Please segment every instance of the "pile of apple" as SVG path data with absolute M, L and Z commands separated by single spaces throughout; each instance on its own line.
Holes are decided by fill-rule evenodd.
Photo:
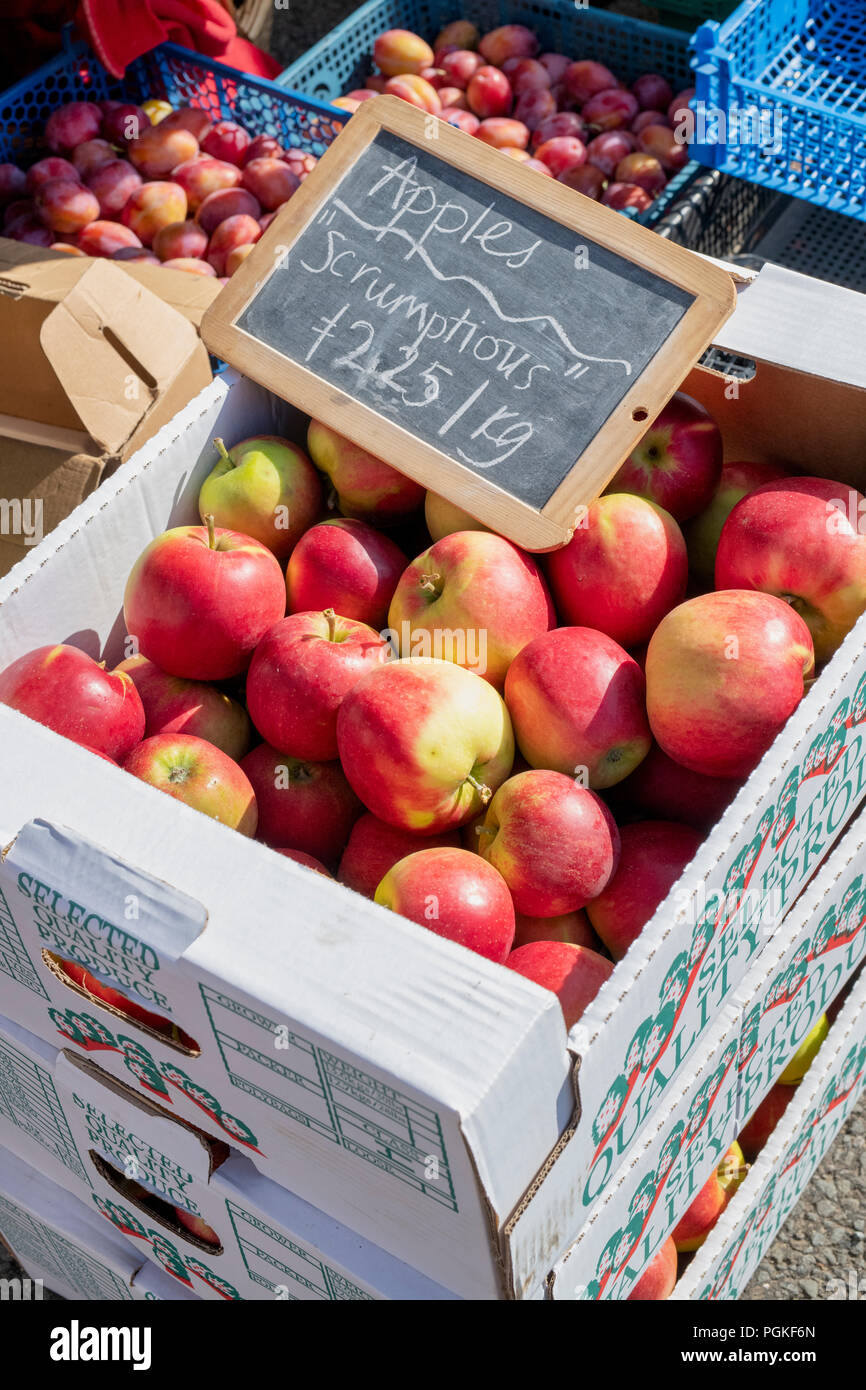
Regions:
M 432 46 L 411 31 L 395 29 L 380 34 L 372 52 L 379 71 L 360 89 L 354 89 L 333 104 L 351 112 L 378 93 L 389 93 L 441 118 L 527 166 L 613 208 L 644 210 L 688 160 L 687 145 L 675 136 L 675 128 L 695 91 L 692 87 L 676 93 L 663 75 L 644 73 L 629 88 L 605 65 L 587 58 L 576 61 L 561 53 L 540 53 L 540 42 L 531 30 L 520 24 L 503 25 L 482 36 L 472 23 L 458 19 L 441 30 Z
M 637 936 L 800 701 L 818 663 L 827 661 L 866 605 L 866 540 L 856 525 L 866 506 L 859 494 L 825 478 L 790 476 L 766 463 L 724 462 L 721 432 L 702 404 L 677 393 L 600 497 L 586 509 L 564 549 L 535 558 L 327 427 L 310 421 L 306 452 L 283 438 L 260 437 L 217 448 L 216 464 L 200 490 L 201 525 L 173 528 L 149 543 L 129 574 L 124 601 L 128 657 L 111 672 L 71 645 L 39 648 L 0 672 L 0 700 L 113 761 L 154 787 L 434 931 L 557 992 L 570 1027 Z M 395 536 L 421 550 L 411 563 Z
M 234 120 L 212 121 L 207 112 L 195 107 L 172 108 L 168 103 L 155 100 L 139 105 L 108 101 L 67 103 L 53 112 L 45 124 L 44 141 L 50 153 L 25 170 L 11 163 L 0 164 L 0 202 L 3 236 L 71 254 L 151 263 L 222 279 L 233 274 L 275 215 L 317 163 L 314 156 L 296 148 L 285 150 L 271 135 L 252 135 Z

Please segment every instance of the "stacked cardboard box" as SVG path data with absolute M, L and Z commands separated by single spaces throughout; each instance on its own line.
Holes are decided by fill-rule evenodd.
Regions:
M 198 1179 L 197 1192 L 210 1203 L 234 1174 L 246 1199 L 259 1173 L 299 1203 L 444 1291 L 469 1298 L 623 1297 L 734 1134 L 739 1122 L 740 985 L 788 920 L 802 890 L 866 794 L 866 662 L 861 619 L 666 900 L 569 1037 L 554 997 L 166 798 L 8 709 L 0 709 L 0 750 L 4 771 L 0 881 L 0 1008 L 16 1024 L 231 1147 L 234 1156 Z M 112 663 L 123 655 L 120 597 L 131 563 L 156 532 L 194 517 L 197 492 L 212 460 L 210 440 L 276 432 L 298 436 L 299 416 L 244 379 L 228 375 L 207 388 L 0 585 L 0 666 L 38 644 L 72 636 Z M 770 268 L 743 286 L 720 347 L 757 360 L 754 378 L 737 382 L 698 368 L 684 385 L 714 412 L 733 447 L 810 471 L 818 437 L 833 433 L 833 468 L 841 481 L 860 481 L 866 436 L 866 374 L 843 348 L 865 308 L 856 294 L 828 300 L 827 287 Z M 63 968 L 72 960 L 169 1021 L 171 1033 L 155 1030 L 86 994 Z M 626 1264 L 607 1265 L 611 1243 Z

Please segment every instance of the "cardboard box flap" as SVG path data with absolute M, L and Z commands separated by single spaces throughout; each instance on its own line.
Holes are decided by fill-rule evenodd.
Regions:
M 97 260 L 45 319 L 40 332 L 40 343 L 83 426 L 104 450 L 119 451 L 145 417 L 168 383 L 179 373 L 196 348 L 197 336 L 194 327 L 170 306 L 142 286 L 135 283 L 116 266 Z
M 48 303 L 61 301 L 81 277 L 94 265 L 105 265 L 105 261 L 92 258 L 72 257 L 64 253 L 36 247 L 0 236 L 0 294 L 16 299 L 25 294 Z M 111 265 L 128 278 L 146 288 L 186 317 L 197 327 L 204 312 L 223 287 L 214 278 L 143 263 L 118 262 Z
M 199 935 L 207 923 L 206 909 L 191 897 L 116 858 L 67 828 L 36 819 L 25 825 L 4 858 L 19 876 L 18 880 L 37 909 L 40 902 L 50 903 L 54 911 L 61 910 L 71 925 L 110 944 L 112 934 L 138 941 L 142 953 L 150 946 L 164 959 L 176 961 Z M 93 883 L 99 884 L 98 917 L 93 902 Z M 44 881 L 50 872 L 51 884 Z
M 768 262 L 751 282 L 738 288 L 736 308 L 714 339 L 715 347 L 761 362 L 770 363 L 866 390 L 866 306 L 866 296 Z M 859 343 L 860 351 L 852 350 Z

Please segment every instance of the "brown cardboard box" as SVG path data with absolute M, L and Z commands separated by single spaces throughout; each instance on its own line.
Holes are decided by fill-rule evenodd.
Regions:
M 115 468 L 139 448 L 211 380 L 210 358 L 198 335 L 197 322 L 220 288 L 213 280 L 149 266 L 122 266 L 106 261 L 47 253 L 0 238 L 0 344 L 5 344 L 0 375 L 0 574 L 5 573 L 41 535 L 54 527 Z

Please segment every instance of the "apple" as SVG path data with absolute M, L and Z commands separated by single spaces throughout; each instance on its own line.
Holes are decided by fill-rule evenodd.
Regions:
M 519 947 L 511 952 L 505 963 L 507 967 L 556 994 L 561 1006 L 567 1031 L 575 1024 L 613 971 L 613 964 L 604 957 L 582 946 L 558 941 L 536 941 Z
M 276 848 L 273 852 L 290 859 L 328 878 L 333 877 L 325 866 L 313 856 L 302 851 L 284 848 Z
M 403 655 L 434 655 L 473 670 L 500 690 L 513 657 L 530 641 L 551 628 L 556 621 L 548 590 L 534 559 L 507 540 L 491 532 L 456 532 L 438 541 L 410 564 L 398 583 L 389 609 L 388 622 Z
M 338 713 L 337 732 L 339 755 L 349 781 L 369 811 L 395 826 L 427 835 L 455 828 L 477 814 L 508 775 L 513 762 L 514 746 L 511 722 L 505 704 L 494 688 L 475 674 L 447 661 L 421 658 L 392 661 L 369 672 L 345 697 Z
M 830 1024 L 827 1014 L 821 1014 L 817 1022 L 806 1036 L 776 1080 L 787 1085 L 797 1085 L 806 1074 L 829 1032 Z
M 631 492 L 648 498 L 667 510 L 679 523 L 705 510 L 719 485 L 722 466 L 722 439 L 718 426 L 701 404 L 683 393 L 677 392 L 654 421 L 608 486 L 607 492 Z
M 174 1210 L 177 1220 L 184 1230 L 197 1240 L 211 1247 L 221 1247 L 221 1240 L 211 1226 L 200 1216 L 192 1213 L 181 1207 L 174 1205 Z
M 499 964 L 505 963 L 513 941 L 515 925 L 514 908 L 509 890 L 501 875 L 485 861 L 461 848 L 438 847 L 422 849 L 408 855 L 388 870 L 376 889 L 374 900 L 418 924 Z
M 312 420 L 308 429 L 307 442 L 310 455 L 316 466 L 327 475 L 335 492 L 339 509 L 344 515 L 382 524 L 390 524 L 402 520 L 422 505 L 424 497 L 424 488 L 319 421 Z
M 155 538 L 142 552 L 129 575 L 124 596 L 124 614 L 128 632 L 137 638 L 140 652 L 170 674 L 198 680 L 221 680 L 244 672 L 261 637 L 285 613 L 286 599 L 284 578 L 273 552 L 249 537 L 226 529 L 217 530 L 210 515 L 206 527 L 176 527 Z
M 366 811 L 354 824 L 340 861 L 337 877 L 341 883 L 369 898 L 373 898 L 378 885 L 392 867 L 401 860 L 421 849 L 436 848 L 461 848 L 460 837 L 457 830 L 431 836 L 421 836 L 388 824 Z
M 689 769 L 676 762 L 654 742 L 648 754 L 633 773 L 616 787 L 615 792 L 621 796 L 623 805 L 650 818 L 678 821 L 706 832 L 719 820 L 742 786 L 742 780 L 707 776 Z
M 735 1141 L 726 1152 L 718 1166 L 699 1191 L 674 1229 L 672 1236 L 678 1252 L 694 1251 L 700 1247 L 728 1204 L 747 1171 L 743 1154 L 739 1144 Z
M 240 766 L 219 749 L 201 738 L 185 734 L 159 734 L 144 740 L 128 756 L 123 765 L 127 772 L 198 811 L 250 837 L 255 834 L 257 822 L 256 798 L 252 786 Z
M 332 607 L 345 618 L 368 624 L 378 631 L 386 626 L 389 605 L 398 582 L 408 563 L 407 557 L 393 540 L 359 519 L 336 517 L 312 527 L 301 537 L 290 558 L 286 574 L 289 612 L 297 612 Z
M 714 587 L 715 559 L 722 528 L 732 509 L 740 499 L 765 483 L 784 477 L 784 470 L 772 464 L 746 461 L 723 463 L 720 481 L 707 507 L 688 523 L 684 531 L 689 559 L 689 567 L 693 575 L 706 587 Z
M 537 917 L 517 912 L 515 916 L 515 927 L 514 948 L 538 941 L 558 941 L 582 946 L 603 954 L 604 948 L 592 928 L 585 910 L 579 909 L 575 911 L 550 917 Z
M 738 1136 L 738 1140 L 745 1158 L 750 1162 L 754 1161 L 776 1127 L 789 1104 L 796 1094 L 796 1086 L 776 1083 L 764 1098 Z
M 614 960 L 621 959 L 695 855 L 702 842 L 702 835 L 690 826 L 668 821 L 642 821 L 623 826 L 620 831 L 621 849 L 618 866 L 608 883 L 587 907 L 587 914 L 594 929 Z
M 65 644 L 43 646 L 26 653 L 0 672 L 0 701 L 61 735 L 119 762 L 123 760 L 145 735 L 145 711 L 133 681 L 124 672 L 110 672 L 78 648 Z
M 190 734 L 214 745 L 235 761 L 243 757 L 251 743 L 251 727 L 248 715 L 239 703 L 213 685 L 172 676 L 163 671 L 145 656 L 140 655 L 123 660 L 115 670 L 129 676 L 140 696 L 145 716 L 144 737 L 149 738 L 158 734 Z
M 866 516 L 866 499 L 854 489 L 822 477 L 791 477 L 763 484 L 736 503 L 722 528 L 716 557 L 715 580 L 717 588 L 755 589 L 781 597 L 800 614 L 811 632 L 817 663 L 822 664 L 831 657 L 866 607 L 866 539 L 860 519 Z
M 428 490 L 425 500 L 425 518 L 428 530 L 434 542 L 459 531 L 490 531 L 489 527 L 478 521 L 453 503 L 436 493 Z
M 273 436 L 262 436 L 243 440 L 228 451 L 221 439 L 214 440 L 219 456 L 218 462 L 203 483 L 199 496 L 199 512 L 203 521 L 210 512 L 216 524 L 252 537 L 267 547 L 281 560 L 287 559 L 301 536 L 320 516 L 323 504 L 322 488 L 314 467 L 304 452 L 287 440 Z
M 666 510 L 639 496 L 613 492 L 591 502 L 566 546 L 546 556 L 546 571 L 557 610 L 564 624 L 596 627 L 627 649 L 648 640 L 661 618 L 684 599 L 688 576 L 686 545 L 678 525 Z
M 531 770 L 508 779 L 493 795 L 478 831 L 479 854 L 499 871 L 508 885 L 517 911 L 536 917 L 553 917 L 579 910 L 606 888 L 619 862 L 620 840 L 615 821 L 599 796 L 557 771 Z
M 329 867 L 338 861 L 353 824 L 362 809 L 338 762 L 316 762 L 292 758 L 265 744 L 259 744 L 242 761 L 241 766 L 255 790 L 259 813 L 257 838 L 275 848 L 290 848 L 309 854 Z
M 322 612 L 298 612 L 280 620 L 264 635 L 256 649 L 249 668 L 246 685 L 247 706 L 254 725 L 267 744 L 296 758 L 323 762 L 337 759 L 337 714 L 345 695 L 373 666 L 388 659 L 391 649 L 383 637 L 365 624 L 339 616 L 330 607 Z
M 640 666 L 613 639 L 594 629 L 579 626 L 558 628 L 534 639 L 517 655 L 506 675 L 505 696 L 520 751 L 532 767 L 550 769 L 581 779 L 595 790 L 610 787 L 631 773 L 649 751 L 651 736 L 644 705 L 645 681 Z
M 678 1268 L 677 1248 L 673 1239 L 669 1236 L 650 1261 L 628 1295 L 628 1301 L 663 1301 L 669 1298 L 676 1284 Z
M 55 964 L 59 966 L 61 975 L 108 1009 L 132 1020 L 150 1032 L 169 1038 L 175 1043 L 179 1042 L 193 1052 L 197 1052 L 198 1044 L 171 1019 L 149 1010 L 137 1001 L 128 997 L 119 990 L 104 983 L 84 968 L 79 962 L 54 957 Z
M 696 772 L 723 778 L 744 778 L 753 770 L 804 695 L 805 681 L 814 670 L 814 652 L 808 626 L 792 608 L 774 596 L 748 590 L 725 590 L 698 596 L 677 607 L 662 620 L 650 641 L 646 661 L 647 713 L 654 738 L 671 758 Z

